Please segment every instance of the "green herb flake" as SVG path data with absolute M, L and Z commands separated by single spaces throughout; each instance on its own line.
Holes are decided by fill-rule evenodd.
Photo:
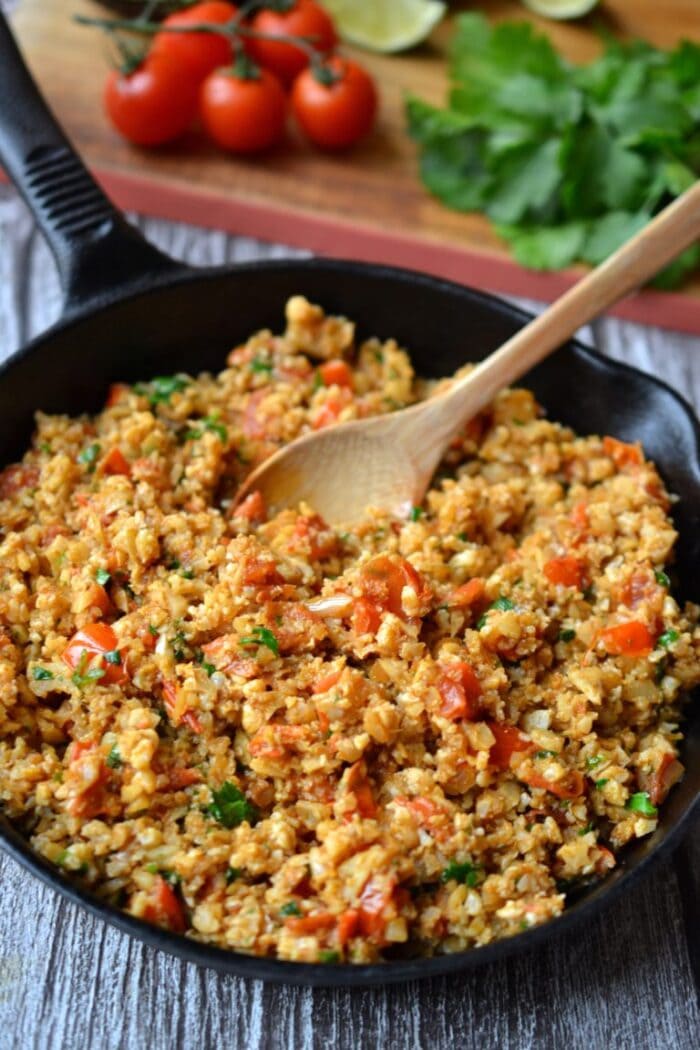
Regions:
M 561 642 L 570 642 L 576 638 L 576 631 L 572 629 L 563 629 L 558 632 L 557 640 Z
M 335 950 L 320 950 L 318 956 L 318 962 L 326 964 L 337 964 L 340 960 L 340 953 Z
M 589 823 L 584 827 L 578 830 L 578 836 L 581 837 L 595 830 L 595 823 Z
M 96 466 L 96 461 L 101 451 L 101 447 L 99 443 L 92 443 L 80 452 L 77 458 L 79 463 L 87 467 L 88 473 L 94 473 Z
M 416 522 L 423 516 L 424 512 L 423 508 L 417 506 L 413 506 L 410 512 L 409 517 L 412 522 Z
M 157 637 L 159 636 L 159 632 L 157 628 L 153 625 L 149 623 L 148 628 L 149 632 L 153 637 Z
M 118 769 L 124 764 L 116 744 L 113 745 L 108 754 L 105 761 L 107 766 L 112 769 Z
M 158 874 L 173 888 L 177 887 L 182 882 L 181 876 L 176 872 L 170 869 L 159 869 Z
M 177 392 L 182 392 L 189 384 L 189 379 L 183 375 L 176 375 L 172 376 L 162 376 L 156 377 L 151 381 L 148 393 L 149 401 L 152 407 L 158 404 L 170 404 L 170 400 L 173 394 Z
M 33 667 L 32 676 L 35 681 L 51 680 L 54 678 L 54 673 L 44 667 L 37 666 Z
M 475 887 L 479 882 L 481 878 L 481 869 L 470 862 L 461 862 L 451 861 L 444 870 L 441 877 L 443 883 L 453 880 L 465 884 L 470 887 Z
M 240 639 L 241 646 L 261 645 L 267 647 L 276 657 L 279 656 L 279 643 L 274 633 L 267 628 L 261 626 L 257 626 L 252 629 L 252 635 Z
M 258 374 L 261 373 L 265 373 L 269 375 L 273 369 L 273 365 L 263 357 L 259 356 L 251 360 L 249 367 L 251 372 Z
M 658 813 L 657 809 L 652 803 L 648 792 L 645 791 L 636 793 L 630 796 L 625 806 L 626 809 L 647 817 L 655 817 Z
M 215 665 L 203 660 L 201 665 L 206 674 L 210 677 L 215 673 L 216 669 Z
M 280 908 L 280 916 L 287 917 L 293 916 L 298 917 L 302 915 L 302 912 L 298 904 L 294 901 L 289 901 Z
M 515 609 L 515 604 L 509 597 L 501 596 L 493 602 L 482 616 L 478 620 L 476 626 L 479 631 L 486 625 L 488 612 L 493 611 L 507 611 Z
M 468 535 L 467 533 L 462 531 L 456 534 L 456 538 L 461 542 L 468 542 Z
M 558 753 L 552 750 L 541 750 L 535 753 L 535 758 L 539 759 L 543 759 L 551 757 L 558 757 Z
M 144 869 L 147 873 L 155 875 L 158 874 L 159 869 L 157 863 L 152 862 L 147 864 Z
M 228 867 L 226 874 L 226 884 L 230 885 L 238 879 L 239 879 L 242 874 L 242 869 L 234 867 Z
M 667 649 L 680 638 L 679 632 L 674 629 L 668 629 L 660 635 L 657 641 L 657 646 L 659 646 Z
M 104 658 L 106 662 L 112 665 L 116 666 L 121 665 L 121 654 L 119 650 L 115 649 L 104 653 Z
M 602 778 L 595 781 L 594 785 L 597 790 L 602 790 L 609 781 L 609 778 Z
M 103 568 L 98 568 L 95 574 L 95 579 L 98 584 L 104 587 L 110 582 L 111 578 L 111 573 L 107 570 Z
M 670 588 L 671 582 L 669 576 L 662 570 L 656 570 L 654 574 L 656 581 L 659 585 L 665 588 Z
M 604 761 L 604 756 L 600 755 L 598 755 L 587 758 L 585 762 L 586 769 L 590 771 L 596 768 Z
M 245 821 L 252 824 L 257 818 L 257 810 L 246 798 L 239 788 L 230 782 L 226 780 L 219 789 L 211 789 L 213 800 L 206 808 L 205 812 L 223 826 L 230 829 L 236 827 Z

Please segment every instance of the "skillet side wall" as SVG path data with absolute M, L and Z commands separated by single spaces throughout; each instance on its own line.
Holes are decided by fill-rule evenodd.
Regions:
M 343 313 L 357 322 L 358 336 L 394 337 L 409 350 L 419 374 L 438 377 L 450 374 L 466 361 L 482 359 L 526 322 L 528 316 L 499 300 L 409 271 L 320 260 L 256 264 L 181 278 L 177 283 L 105 305 L 96 312 L 61 323 L 8 360 L 0 369 L 0 464 L 19 458 L 28 444 L 35 410 L 75 414 L 100 410 L 109 384 L 183 371 L 221 370 L 227 350 L 260 328 L 282 329 L 284 301 L 291 295 L 302 293 L 331 312 Z M 673 512 L 679 535 L 674 589 L 684 597 L 700 596 L 700 466 L 697 425 L 690 409 L 664 384 L 574 343 L 540 365 L 521 382 L 532 389 L 549 416 L 582 433 L 608 433 L 627 441 L 641 440 L 648 455 L 656 461 L 671 491 L 682 497 Z M 607 890 L 661 846 L 700 795 L 700 712 L 696 703 L 687 724 L 682 757 L 688 773 L 668 799 L 656 834 L 630 847 L 620 868 L 588 898 L 604 901 Z M 349 983 L 375 983 L 383 978 L 374 977 Z M 232 970 L 246 972 L 239 957 Z M 326 983 L 303 976 L 302 983 Z M 50 880 L 63 889 L 61 877 Z M 339 977 L 329 983 L 347 983 Z

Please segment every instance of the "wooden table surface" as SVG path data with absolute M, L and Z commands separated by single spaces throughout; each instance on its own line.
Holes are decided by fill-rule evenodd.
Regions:
M 0 1050 L 94 1050 L 187 1048 L 349 1050 L 444 1050 L 521 1050 L 552 1047 L 556 1050 L 695 1050 L 700 1044 L 700 1013 L 696 980 L 700 961 L 700 828 L 697 822 L 673 858 L 658 865 L 649 877 L 590 924 L 537 950 L 454 978 L 365 991 L 295 989 L 221 976 L 174 959 L 128 938 L 59 898 L 14 863 L 0 854 Z M 0 186 L 0 358 L 58 315 L 59 295 L 50 258 L 26 212 L 9 188 Z M 667 379 L 700 407 L 700 340 L 607 319 L 583 334 L 607 354 L 636 364 Z M 138 223 L 161 247 L 197 265 L 245 258 L 291 254 L 289 249 L 152 220 Z

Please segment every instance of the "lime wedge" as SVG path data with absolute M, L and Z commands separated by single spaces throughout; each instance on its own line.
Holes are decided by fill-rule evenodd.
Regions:
M 564 20 L 578 18 L 590 12 L 597 4 L 599 0 L 523 0 L 526 6 L 536 14 L 554 19 Z
M 438 0 L 324 0 L 324 6 L 334 18 L 340 36 L 349 42 L 368 49 L 381 52 L 397 52 L 413 47 L 424 40 L 444 15 L 447 4 Z

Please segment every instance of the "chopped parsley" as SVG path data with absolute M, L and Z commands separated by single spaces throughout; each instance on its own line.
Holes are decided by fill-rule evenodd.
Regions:
M 211 817 L 226 828 L 233 828 L 245 821 L 253 824 L 257 817 L 257 810 L 246 798 L 239 788 L 230 782 L 226 780 L 219 789 L 211 789 L 213 800 L 206 808 L 205 812 Z
M 666 588 L 670 588 L 671 582 L 669 576 L 662 570 L 655 570 L 654 575 L 656 580 L 659 585 Z
M 586 759 L 585 765 L 587 770 L 592 770 L 601 764 L 604 760 L 604 756 L 600 755 L 596 755 Z
M 409 517 L 412 522 L 416 522 L 423 516 L 424 512 L 423 508 L 416 506 L 412 506 Z
M 481 616 L 477 622 L 477 629 L 480 630 L 484 627 L 487 621 L 487 614 L 491 611 L 507 611 L 515 609 L 515 604 L 509 597 L 501 596 L 488 607 L 485 613 Z
M 467 533 L 462 531 L 456 534 L 456 538 L 462 542 L 468 542 L 468 535 Z
M 159 633 L 158 629 L 153 625 L 149 623 L 148 629 L 150 634 L 154 637 L 158 637 Z
M 319 963 L 332 964 L 340 962 L 340 953 L 335 950 L 323 950 L 319 952 L 318 959 Z
M 215 665 L 203 660 L 201 665 L 206 674 L 210 677 L 215 673 L 216 669 Z
M 111 573 L 107 570 L 103 568 L 98 568 L 95 574 L 95 578 L 96 582 L 102 586 L 106 586 L 110 582 L 111 578 Z
M 576 631 L 572 629 L 563 629 L 558 632 L 557 640 L 563 642 L 570 642 L 576 638 Z
M 77 458 L 79 462 L 87 467 L 89 473 L 94 473 L 96 466 L 96 461 L 101 451 L 101 447 L 99 443 L 92 443 L 80 452 Z
M 260 645 L 267 647 L 275 656 L 279 656 L 279 646 L 278 641 L 274 633 L 267 628 L 261 626 L 257 626 L 252 629 L 252 636 L 244 637 L 240 639 L 241 646 Z
M 189 385 L 189 379 L 183 375 L 176 375 L 172 376 L 162 376 L 156 377 L 148 384 L 139 383 L 134 385 L 135 392 L 148 397 L 149 402 L 152 407 L 158 404 L 170 404 L 170 398 L 174 393 L 183 391 Z
M 579 829 L 578 834 L 581 837 L 585 835 L 590 832 L 595 830 L 595 824 L 591 822 L 583 828 Z
M 265 358 L 258 356 L 251 361 L 249 367 L 251 372 L 259 374 L 260 373 L 266 373 L 269 375 L 273 369 L 273 364 L 265 359 Z
M 452 860 L 444 870 L 441 877 L 443 883 L 453 880 L 465 884 L 470 887 L 474 887 L 479 883 L 481 876 L 481 869 L 477 866 L 468 861 L 460 863 Z
M 542 759 L 550 757 L 558 757 L 558 752 L 551 750 L 541 750 L 536 753 L 535 757 L 538 759 Z
M 595 781 L 594 785 L 597 790 L 602 790 L 603 787 L 609 782 L 609 778 L 602 778 Z
M 120 753 L 116 744 L 110 749 L 110 750 L 106 758 L 106 765 L 112 769 L 117 769 L 121 767 L 123 763 Z
M 86 669 L 89 657 L 87 651 L 83 650 L 77 669 L 71 678 L 72 682 L 81 690 L 90 684 L 99 680 L 105 676 L 105 669 L 97 667 Z
M 46 680 L 50 680 L 54 678 L 54 673 L 45 668 L 36 665 L 33 669 L 32 675 L 33 679 L 39 681 Z
M 196 440 L 202 437 L 203 433 L 207 431 L 215 433 L 224 445 L 228 438 L 228 431 L 224 424 L 219 421 L 216 416 L 209 416 L 201 420 L 202 426 L 197 428 L 192 428 L 187 430 L 184 435 L 184 440 Z
M 652 817 L 656 816 L 658 812 L 656 807 L 652 803 L 648 792 L 644 791 L 631 795 L 625 806 L 626 809 L 648 817 Z
M 177 887 L 182 882 L 181 876 L 176 872 L 170 869 L 159 869 L 158 874 L 173 888 Z
M 107 663 L 114 665 L 121 665 L 121 653 L 116 649 L 104 653 L 104 658 Z
M 226 884 L 230 885 L 240 877 L 242 873 L 242 869 L 234 867 L 228 867 L 226 874 Z
M 301 909 L 295 901 L 290 901 L 280 908 L 280 915 L 286 917 L 294 916 L 298 917 L 302 915 Z
M 657 641 L 657 645 L 667 649 L 680 638 L 679 632 L 674 629 L 668 629 L 660 635 Z

